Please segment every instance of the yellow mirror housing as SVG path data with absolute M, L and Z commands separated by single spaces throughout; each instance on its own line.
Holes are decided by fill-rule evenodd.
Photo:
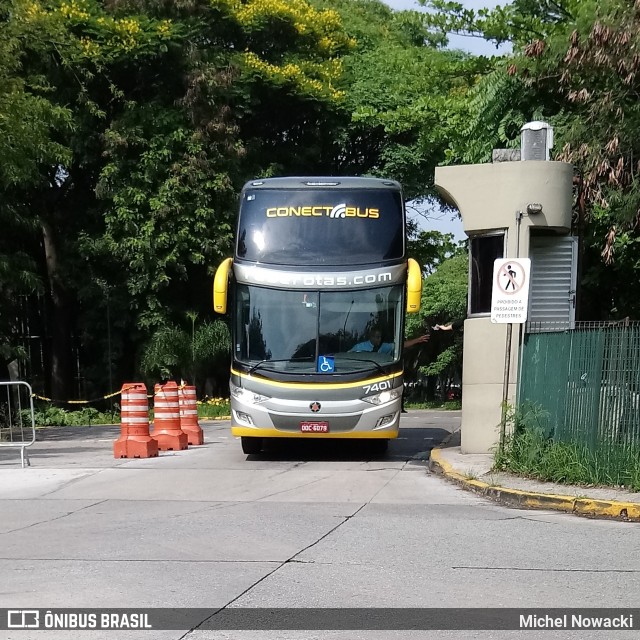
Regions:
M 215 313 L 225 314 L 227 310 L 227 295 L 229 274 L 232 264 L 232 258 L 226 258 L 217 269 L 214 277 L 213 288 L 213 305 Z
M 422 283 L 421 270 L 419 264 L 414 259 L 410 258 L 408 260 L 407 285 L 407 302 L 406 313 L 416 313 L 420 310 Z

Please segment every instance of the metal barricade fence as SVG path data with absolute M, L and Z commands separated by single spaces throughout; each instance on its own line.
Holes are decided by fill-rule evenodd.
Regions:
M 35 443 L 35 424 L 32 389 L 28 383 L 21 381 L 0 382 L 0 447 L 12 447 L 20 449 L 21 463 L 23 468 L 30 465 L 26 448 Z

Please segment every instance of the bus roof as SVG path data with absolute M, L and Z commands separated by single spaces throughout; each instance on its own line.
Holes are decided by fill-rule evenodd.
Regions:
M 280 177 L 259 179 L 248 181 L 242 189 L 316 189 L 320 188 L 335 189 L 365 189 L 402 190 L 399 182 L 393 180 L 368 177 L 319 176 L 302 176 L 298 177 Z

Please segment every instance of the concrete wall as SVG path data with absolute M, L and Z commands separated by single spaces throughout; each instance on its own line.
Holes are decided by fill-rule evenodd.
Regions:
M 571 211 L 573 167 L 565 162 L 522 161 L 489 164 L 437 167 L 435 175 L 435 183 L 443 197 L 460 210 L 466 234 L 501 228 L 514 228 L 516 211 L 525 211 L 529 203 L 543 204 L 543 212 L 523 220 L 523 226 L 548 227 L 568 234 L 571 226 Z M 520 257 L 526 257 L 527 253 L 521 253 Z
M 529 257 L 529 232 L 534 228 L 544 228 L 561 233 L 569 233 L 571 225 L 573 167 L 567 163 L 539 161 L 521 161 L 490 164 L 438 167 L 435 174 L 435 184 L 445 199 L 460 210 L 465 231 L 469 236 L 495 231 L 504 231 L 506 239 L 506 258 Z M 493 324 L 488 315 L 467 318 L 464 327 L 462 429 L 462 453 L 483 453 L 491 451 L 499 442 L 504 386 L 507 324 Z M 520 325 L 513 325 L 510 370 L 507 399 L 513 405 L 515 398 L 519 349 Z M 534 203 L 542 206 L 542 213 L 527 214 L 527 206 Z

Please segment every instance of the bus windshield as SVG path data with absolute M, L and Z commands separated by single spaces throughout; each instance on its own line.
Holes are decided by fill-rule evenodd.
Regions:
M 278 290 L 248 285 L 238 284 L 236 291 L 236 323 L 234 356 L 236 360 L 257 368 L 295 373 L 317 373 L 319 358 L 330 355 L 336 364 L 333 373 L 348 373 L 378 369 L 383 365 L 395 362 L 400 358 L 404 290 L 399 285 L 354 291 L 318 291 Z
M 259 263 L 298 266 L 305 264 L 342 266 L 397 261 L 404 257 L 404 215 L 400 191 L 377 189 L 355 189 L 345 190 L 249 189 L 243 192 L 238 225 L 236 252 L 238 258 Z

